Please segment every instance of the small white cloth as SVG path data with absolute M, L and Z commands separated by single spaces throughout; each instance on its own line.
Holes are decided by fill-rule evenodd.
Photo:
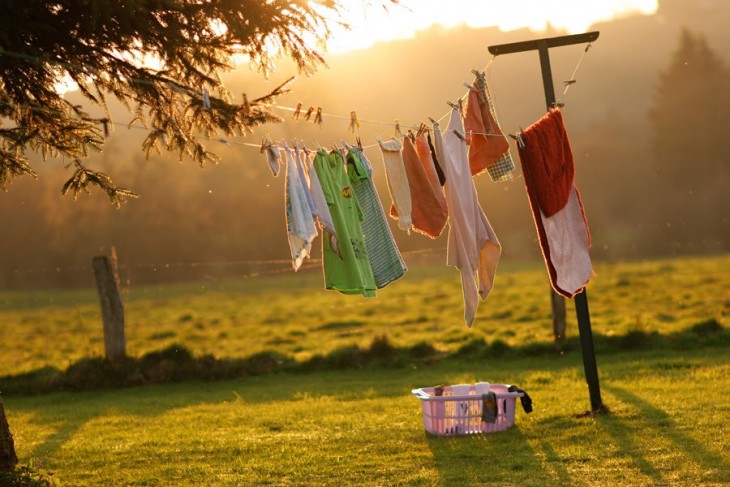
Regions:
M 385 142 L 378 140 L 382 153 L 388 187 L 390 195 L 398 215 L 398 225 L 400 229 L 405 230 L 409 232 L 412 227 L 412 204 L 409 184 L 402 156 L 402 143 L 394 138 Z
M 294 271 L 300 268 L 305 258 L 309 257 L 311 250 L 312 242 L 318 233 L 315 224 L 307 199 L 306 193 L 294 160 L 291 149 L 285 147 L 286 167 L 285 202 L 288 236 Z

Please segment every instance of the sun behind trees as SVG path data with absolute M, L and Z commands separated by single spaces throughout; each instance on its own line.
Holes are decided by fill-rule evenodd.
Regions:
M 315 45 L 329 36 L 328 22 L 343 8 L 336 0 L 299 1 L 295 0 L 241 0 L 237 1 L 145 0 L 123 2 L 70 0 L 62 3 L 28 3 L 11 0 L 0 22 L 0 117 L 5 120 L 0 131 L 0 187 L 5 188 L 12 178 L 22 175 L 37 176 L 25 152 L 32 151 L 71 162 L 74 172 L 62 189 L 75 195 L 93 184 L 104 190 L 117 208 L 126 198 L 136 196 L 132 191 L 116 186 L 108 175 L 87 168 L 82 161 L 92 151 L 101 151 L 110 120 L 106 97 L 115 97 L 136 115 L 134 121 L 150 130 L 143 144 L 144 151 L 175 151 L 202 164 L 217 160 L 196 135 L 242 135 L 259 125 L 280 120 L 265 106 L 286 90 L 285 84 L 258 98 L 230 94 L 221 84 L 220 75 L 234 67 L 233 55 L 243 57 L 265 74 L 272 68 L 272 55 L 291 57 L 301 71 L 312 71 L 325 60 Z M 74 81 L 89 104 L 104 111 L 104 116 L 92 116 L 89 108 L 69 103 L 55 87 L 66 77 Z

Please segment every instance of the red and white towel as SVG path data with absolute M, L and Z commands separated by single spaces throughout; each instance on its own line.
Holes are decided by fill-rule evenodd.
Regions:
M 529 201 L 538 233 L 539 241 L 553 287 L 557 293 L 570 298 L 583 290 L 592 274 L 592 266 L 589 253 L 591 238 L 585 213 L 579 192 L 574 183 L 574 164 L 572 152 L 560 109 L 551 109 L 546 115 L 521 133 L 522 142 L 518 148 Z

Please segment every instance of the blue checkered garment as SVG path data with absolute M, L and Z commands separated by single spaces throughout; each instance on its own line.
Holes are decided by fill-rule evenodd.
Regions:
M 487 169 L 491 179 L 493 182 L 510 181 L 513 179 L 513 171 L 516 169 L 509 150 L 509 148 L 499 159 L 488 166 Z M 498 126 L 499 124 L 490 91 L 485 80 L 483 86 L 489 110 L 495 122 Z
M 372 167 L 360 148 L 351 148 L 347 154 L 347 169 L 349 178 L 363 213 L 363 219 L 361 224 L 366 248 L 377 288 L 379 289 L 400 278 L 405 274 L 407 267 L 397 247 L 388 223 L 376 189 L 372 180 Z

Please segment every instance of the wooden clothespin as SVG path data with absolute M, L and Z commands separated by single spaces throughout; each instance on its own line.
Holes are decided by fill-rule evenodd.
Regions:
M 428 117 L 428 119 L 432 124 L 433 125 L 438 125 L 438 121 L 437 121 L 430 117 Z
M 314 120 L 314 123 L 321 126 L 323 122 L 322 112 L 322 108 L 318 106 Z
M 99 122 L 103 125 L 103 129 L 105 137 L 106 138 L 108 138 L 110 134 L 109 125 L 110 121 L 109 118 L 104 117 L 104 118 L 99 119 Z
M 271 144 L 270 143 L 267 137 L 263 137 L 262 140 L 260 148 L 260 153 L 264 153 Z
M 356 139 L 357 144 L 359 148 L 360 149 L 362 150 L 363 148 L 361 140 L 359 136 L 357 136 Z
M 509 134 L 510 137 L 515 140 L 520 148 L 524 148 L 525 144 L 522 138 L 521 131 L 516 134 Z
M 202 90 L 202 102 L 203 108 L 207 109 L 211 109 L 211 105 L 209 92 L 208 92 L 207 88 L 203 87 Z
M 300 101 L 297 105 L 292 117 L 294 120 L 299 119 L 301 112 L 302 107 L 302 103 Z
M 395 122 L 395 135 L 397 136 L 404 137 L 404 134 L 401 129 L 400 124 L 398 119 L 396 119 Z
M 244 92 L 242 95 L 243 100 L 243 104 L 244 112 L 248 114 L 251 110 L 251 106 L 248 99 L 246 94 Z
M 453 133 L 461 140 L 464 142 L 466 142 L 465 136 L 459 131 L 457 129 L 453 129 Z
M 314 108 L 310 106 L 304 116 L 305 121 L 309 121 L 314 110 Z
M 351 111 L 350 114 L 350 124 L 349 129 L 354 133 L 357 127 L 358 130 L 360 128 L 360 124 L 357 115 L 355 111 Z
M 573 84 L 577 82 L 577 80 L 573 79 L 571 79 L 563 82 L 564 86 L 568 86 Z

